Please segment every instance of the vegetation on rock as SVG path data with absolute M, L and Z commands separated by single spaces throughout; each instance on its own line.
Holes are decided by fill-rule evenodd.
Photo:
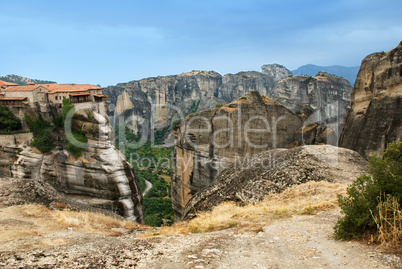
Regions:
M 8 131 L 17 130 L 21 129 L 21 121 L 5 106 L 0 105 L 0 131 Z
M 187 115 L 194 113 L 197 111 L 200 103 L 200 100 L 196 101 L 195 101 L 186 114 Z
M 67 139 L 66 141 L 67 147 L 68 152 L 76 158 L 80 157 L 85 149 L 86 148 L 76 146 L 75 143 L 74 143 Z M 87 143 L 87 137 L 81 132 L 73 130 L 72 133 L 72 137 L 73 135 L 74 139 L 82 143 Z
M 67 116 L 71 110 L 75 110 L 73 103 L 72 105 L 70 99 L 66 98 L 63 99 L 62 114 L 63 124 L 63 126 Z
M 32 118 L 26 114 L 25 113 L 24 118 L 25 122 L 27 123 L 30 129 L 33 133 L 34 138 L 33 139 L 31 143 L 33 147 L 37 148 L 37 149 L 43 153 L 45 153 L 50 151 L 55 148 L 55 138 L 53 137 L 51 133 L 52 127 L 51 127 L 49 122 L 45 121 L 42 117 L 41 114 L 34 120 L 30 119 Z
M 68 98 L 64 98 L 63 100 L 62 115 L 62 119 L 56 118 L 55 119 L 55 124 L 57 127 L 61 120 L 62 127 L 65 127 L 65 123 L 68 115 L 70 114 L 75 115 L 75 108 L 74 106 Z M 77 145 L 76 145 L 75 141 L 71 141 L 68 139 L 66 139 L 66 145 L 68 152 L 76 158 L 80 157 L 85 149 L 85 147 L 81 147 Z M 72 130 L 72 138 L 81 143 L 87 143 L 87 137 L 80 131 L 82 130 Z M 88 120 L 91 121 L 90 115 L 94 116 L 90 113 L 88 116 Z

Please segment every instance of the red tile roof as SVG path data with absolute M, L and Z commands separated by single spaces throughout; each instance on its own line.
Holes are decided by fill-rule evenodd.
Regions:
M 42 86 L 48 89 L 50 94 L 58 92 L 82 92 L 94 89 L 101 89 L 101 87 L 88 84 L 36 84 Z
M 105 97 L 105 95 L 95 94 L 97 95 L 93 95 L 96 97 Z
M 32 91 L 39 87 L 39 85 L 28 85 L 24 86 L 17 86 L 9 87 L 2 90 L 6 92 L 9 91 Z
M 0 80 L 0 87 L 3 86 L 18 86 L 18 84 L 4 81 Z
M 32 91 L 39 87 L 43 87 L 49 90 L 49 94 L 51 94 L 59 92 L 85 92 L 89 90 L 97 90 L 101 89 L 101 87 L 88 84 L 35 84 L 31 85 L 21 86 L 16 86 L 5 88 L 4 91 Z

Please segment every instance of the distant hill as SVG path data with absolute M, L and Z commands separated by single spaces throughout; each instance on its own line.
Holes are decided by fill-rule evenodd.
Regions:
M 351 84 L 353 86 L 355 82 L 360 66 L 348 67 L 335 65 L 333 66 L 319 66 L 311 64 L 307 64 L 302 66 L 295 70 L 291 71 L 294 75 L 299 75 L 303 74 L 311 76 L 315 76 L 318 72 L 322 71 L 342 77 L 348 80 Z
M 0 80 L 6 81 L 7 82 L 16 83 L 20 85 L 26 85 L 27 83 L 44 84 L 53 84 L 58 82 L 43 80 L 32 79 L 16 75 L 6 75 L 4 76 L 0 76 Z

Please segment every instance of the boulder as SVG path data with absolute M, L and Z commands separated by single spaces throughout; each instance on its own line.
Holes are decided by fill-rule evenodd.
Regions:
M 215 108 L 191 114 L 176 124 L 174 128 L 175 145 L 172 183 L 171 187 L 173 208 L 175 212 L 176 218 L 180 219 L 182 211 L 191 197 L 203 188 L 209 185 L 225 167 L 239 159 L 273 148 L 284 148 L 294 141 L 296 132 L 302 125 L 301 119 L 285 107 L 268 97 L 262 96 L 256 91 L 250 91 L 240 98 L 226 105 L 219 106 Z
M 369 163 L 356 152 L 346 149 L 328 145 L 312 145 L 288 149 L 275 149 L 258 153 L 249 158 L 245 158 L 234 163 L 220 173 L 218 177 L 209 185 L 200 191 L 191 198 L 184 209 L 182 215 L 182 220 L 187 220 L 193 218 L 198 213 L 205 211 L 209 211 L 214 207 L 225 201 L 234 201 L 244 205 L 257 202 L 263 200 L 268 194 L 280 192 L 292 185 L 304 183 L 308 181 L 324 181 L 350 184 L 358 176 L 368 171 L 369 167 Z

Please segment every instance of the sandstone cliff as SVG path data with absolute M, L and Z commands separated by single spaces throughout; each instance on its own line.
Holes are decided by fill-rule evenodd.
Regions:
M 355 150 L 360 153 L 363 157 L 368 158 L 373 155 L 383 152 L 389 142 L 402 140 L 402 119 L 401 115 L 402 107 L 402 44 L 387 53 L 375 53 L 368 56 L 363 60 L 351 96 L 352 100 L 351 107 L 345 118 L 345 125 L 339 140 L 339 145 L 348 148 Z
M 211 108 L 218 104 L 226 104 L 243 95 L 248 91 L 252 90 L 256 90 L 262 94 L 269 95 L 271 90 L 274 86 L 276 79 L 279 75 L 266 74 L 258 72 L 242 72 L 235 74 L 229 74 L 222 76 L 216 72 L 212 71 L 194 71 L 178 75 L 150 78 L 130 82 L 108 87 L 102 91 L 110 97 L 109 116 L 114 120 L 113 124 L 119 125 L 125 122 L 132 131 L 137 135 L 146 138 L 151 138 L 152 132 L 149 130 L 160 129 L 171 126 L 173 122 L 191 113 Z M 279 67 L 271 68 L 272 72 L 275 70 L 283 70 Z M 288 70 L 283 67 L 288 73 Z
M 270 193 L 279 192 L 292 185 L 304 183 L 308 181 L 319 181 L 323 180 L 331 182 L 349 183 L 356 179 L 356 177 L 368 171 L 369 167 L 368 163 L 357 153 L 353 151 L 328 145 L 320 146 L 305 146 L 287 150 L 285 149 L 275 149 L 268 151 L 262 152 L 252 156 L 251 159 L 242 159 L 231 165 L 226 169 L 221 172 L 214 182 L 193 196 L 186 206 L 182 215 L 182 219 L 189 219 L 194 217 L 196 213 L 210 210 L 215 206 L 226 201 L 234 201 L 244 204 L 254 203 L 261 200 Z
M 350 95 L 352 87 L 346 79 L 320 71 L 316 76 L 312 77 L 305 75 L 301 75 L 288 77 L 279 81 L 273 89 L 270 97 L 279 102 L 294 112 L 299 111 L 304 108 L 307 108 L 313 111 L 323 111 L 328 110 L 328 119 L 344 115 L 348 109 L 350 104 Z
M 346 80 L 323 72 L 318 73 L 316 77 L 300 76 L 291 77 L 291 72 L 281 65 L 273 64 L 262 66 L 262 72 L 240 72 L 236 74 L 228 74 L 224 76 L 212 71 L 194 71 L 174 76 L 149 78 L 108 87 L 103 91 L 110 96 L 109 116 L 114 120 L 114 124 L 118 125 L 125 122 L 136 135 L 141 136 L 145 139 L 151 138 L 152 130 L 170 127 L 174 121 L 190 113 L 211 108 L 218 104 L 226 104 L 238 98 L 251 90 L 255 90 L 262 94 L 272 98 L 294 112 L 306 109 L 317 112 L 312 119 L 324 124 L 336 122 L 341 119 L 349 107 L 351 86 Z
M 261 67 L 262 71 L 262 73 L 271 77 L 273 77 L 274 81 L 277 82 L 281 80 L 290 76 L 292 76 L 292 72 L 290 71 L 285 67 L 281 65 L 277 64 L 271 64 L 269 65 L 264 65 Z
M 54 127 L 53 134 L 59 137 L 58 146 L 49 153 L 43 154 L 30 146 L 30 136 L 26 136 L 25 139 L 16 138 L 7 139 L 1 136 L 0 151 L 0 177 L 12 177 L 37 181 L 50 184 L 57 190 L 65 194 L 70 198 L 87 205 L 104 209 L 118 213 L 133 221 L 143 223 L 142 202 L 142 195 L 131 166 L 127 162 L 124 156 L 114 148 L 112 141 L 112 132 L 108 119 L 89 108 L 78 112 L 73 120 L 73 127 L 78 128 L 88 137 L 88 146 L 84 151 L 81 157 L 77 159 L 70 155 L 65 148 L 64 135 Z
M 250 91 L 240 98 L 227 105 L 189 115 L 174 126 L 175 148 L 174 155 L 176 162 L 173 166 L 172 187 L 172 203 L 177 219 L 181 218 L 182 210 L 193 195 L 210 184 L 227 165 L 241 158 L 266 150 L 274 148 L 284 148 L 294 141 L 296 132 L 302 125 L 301 119 L 279 103 L 265 96 L 261 96 L 257 91 Z

